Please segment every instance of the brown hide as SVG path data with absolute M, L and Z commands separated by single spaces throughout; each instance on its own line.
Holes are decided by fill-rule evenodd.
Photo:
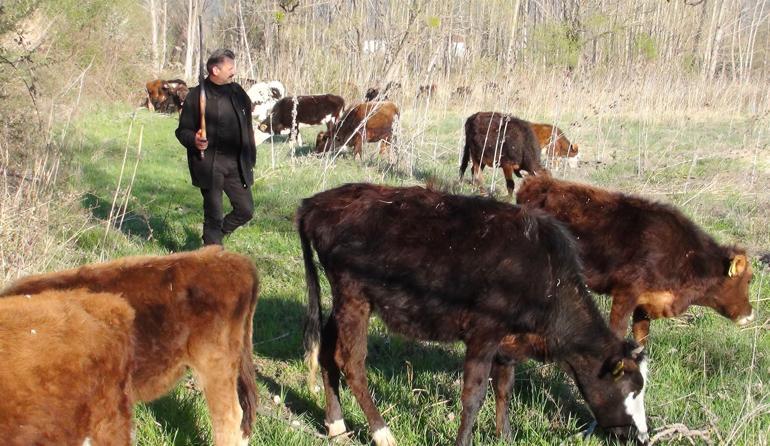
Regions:
M 131 366 L 134 352 L 133 331 L 134 310 L 119 296 L 104 293 L 96 294 L 76 291 L 52 291 L 26 296 L 12 296 L 0 300 L 0 437 L 3 445 L 17 446 L 40 445 L 83 445 L 88 440 L 95 445 L 130 445 L 132 402 L 131 393 Z
M 625 335 L 629 316 L 634 315 L 634 337 L 642 343 L 648 335 L 650 319 L 678 316 L 691 305 L 701 305 L 713 308 L 724 316 L 740 324 L 753 320 L 753 311 L 748 299 L 748 285 L 753 275 L 744 250 L 720 245 L 674 207 L 638 197 L 543 176 L 526 180 L 517 194 L 517 202 L 526 206 L 545 210 L 566 224 L 577 238 L 588 284 L 595 292 L 611 294 L 613 299 L 610 323 L 617 335 Z
M 142 256 L 125 258 L 105 263 L 88 265 L 72 270 L 27 277 L 11 285 L 1 294 L 30 294 L 52 289 L 86 288 L 93 291 L 120 293 L 135 310 L 136 364 L 133 379 L 136 400 L 151 401 L 167 393 L 183 375 L 187 367 L 191 368 L 204 392 L 212 420 L 215 445 L 231 445 L 250 435 L 255 415 L 256 403 L 255 375 L 252 358 L 252 322 L 256 304 L 259 284 L 256 269 L 249 259 L 241 255 L 225 251 L 218 247 L 208 247 L 197 251 L 180 253 L 164 256 Z
M 531 127 L 541 149 L 546 149 L 546 156 L 551 159 L 558 157 L 575 157 L 578 153 L 578 145 L 571 143 L 560 129 L 549 124 L 535 123 L 530 123 Z
M 390 101 L 381 101 L 377 102 L 365 102 L 354 106 L 346 111 L 331 132 L 333 143 L 333 148 L 338 148 L 344 146 L 352 146 L 354 155 L 362 158 L 362 147 L 364 142 L 375 142 L 380 141 L 380 154 L 384 153 L 385 145 L 392 141 L 394 129 L 400 114 L 398 107 Z M 316 139 L 316 152 L 322 152 L 329 149 L 328 136 L 325 132 Z

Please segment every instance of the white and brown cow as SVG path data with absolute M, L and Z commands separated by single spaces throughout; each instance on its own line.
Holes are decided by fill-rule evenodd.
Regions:
M 273 107 L 269 114 L 258 126 L 258 131 L 270 135 L 278 134 L 289 129 L 292 142 L 302 145 L 299 129 L 300 124 L 311 125 L 325 124 L 329 130 L 337 121 L 344 108 L 345 102 L 341 96 L 329 94 L 321 95 L 290 96 L 280 99 Z
M 14 296 L 0 299 L 0 436 L 3 445 L 16 446 L 39 445 L 130 445 L 132 401 L 131 389 L 131 369 L 134 353 L 133 332 L 134 311 L 125 300 L 114 294 L 101 293 L 97 294 L 76 290 L 72 291 L 50 291 L 38 294 Z
M 277 101 L 285 96 L 285 86 L 279 81 L 276 80 L 267 82 L 257 82 L 247 88 L 247 93 L 252 103 L 252 118 L 260 122 L 264 120 Z
M 345 111 L 342 117 L 333 127 L 330 132 L 321 132 L 317 135 L 315 151 L 319 153 L 348 146 L 352 146 L 354 157 L 362 158 L 362 148 L 364 143 L 371 142 L 379 142 L 379 152 L 382 156 L 393 140 L 394 132 L 398 125 L 400 113 L 399 108 L 391 101 L 376 101 L 358 104 Z
M 258 276 L 254 264 L 245 256 L 225 251 L 220 247 L 208 247 L 197 251 L 161 256 L 146 256 L 130 257 L 100 264 L 93 264 L 70 270 L 33 276 L 19 280 L 3 291 L 0 295 L 32 294 L 54 289 L 85 289 L 96 292 L 119 293 L 135 309 L 134 333 L 136 338 L 135 369 L 132 375 L 135 400 L 151 401 L 167 393 L 183 375 L 187 367 L 192 370 L 206 398 L 212 422 L 215 446 L 247 444 L 255 416 L 257 396 L 252 351 L 252 322 L 258 295 Z

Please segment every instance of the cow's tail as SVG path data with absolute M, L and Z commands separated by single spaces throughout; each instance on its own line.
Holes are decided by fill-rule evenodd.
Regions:
M 472 141 L 471 134 L 469 130 L 472 123 L 470 117 L 465 123 L 465 141 L 462 156 L 459 175 L 461 181 L 462 179 L 470 158 L 470 154 Z
M 252 271 L 252 286 L 251 295 L 244 334 L 237 383 L 237 390 L 239 402 L 242 409 L 243 415 L 241 425 L 241 430 L 244 438 L 250 438 L 252 431 L 252 427 L 256 419 L 256 412 L 258 401 L 258 394 L 256 386 L 256 374 L 252 355 L 253 353 L 253 346 L 252 342 L 253 334 L 253 320 L 259 292 L 259 277 L 255 266 L 249 262 Z
M 306 285 L 308 290 L 307 298 L 308 300 L 306 318 L 304 326 L 303 342 L 305 350 L 305 361 L 308 368 L 308 385 L 311 392 L 317 392 L 316 377 L 319 367 L 319 361 L 321 334 L 322 316 L 320 297 L 320 288 L 317 270 L 313 258 L 313 250 L 307 232 L 304 210 L 300 208 L 298 215 L 298 229 L 303 253 Z

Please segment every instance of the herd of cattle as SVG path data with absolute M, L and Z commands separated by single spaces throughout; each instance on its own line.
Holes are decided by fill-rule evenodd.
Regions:
M 507 412 L 516 364 L 527 359 L 558 363 L 575 382 L 597 423 L 607 434 L 646 444 L 650 440 L 644 404 L 649 362 L 644 352 L 651 320 L 681 315 L 691 304 L 709 307 L 741 326 L 755 319 L 748 295 L 753 272 L 745 250 L 719 244 L 674 207 L 642 198 L 554 178 L 540 163 L 542 140 L 556 139 L 549 149 L 564 157 L 578 151 L 556 127 L 538 126 L 502 113 L 476 113 L 467 119 L 460 176 L 469 163 L 478 182 L 484 166 L 502 167 L 510 195 L 515 191 L 511 174 L 530 173 L 516 192 L 517 206 L 481 196 L 452 195 L 427 188 L 349 184 L 303 199 L 294 216 L 304 261 L 307 301 L 304 342 L 311 390 L 320 366 L 325 396 L 325 422 L 330 438 L 346 433 L 339 392 L 342 375 L 365 415 L 377 446 L 397 444 L 369 391 L 365 367 L 369 316 L 376 313 L 391 331 L 414 339 L 465 343 L 461 421 L 455 444 L 470 445 L 475 421 L 491 378 L 496 404 L 496 434 L 507 438 L 512 434 Z M 130 444 L 132 404 L 161 397 L 191 368 L 207 402 L 215 446 L 247 445 L 256 416 L 257 394 L 252 342 L 259 285 L 257 270 L 250 258 L 214 246 L 192 252 L 127 258 L 22 278 L 0 292 L 0 349 L 5 364 L 0 369 L 0 435 L 7 444 Z M 399 112 L 394 103 L 376 98 L 345 109 L 342 97 L 331 95 L 287 97 L 279 85 L 260 84 L 263 99 L 272 103 L 259 125 L 262 132 L 275 133 L 288 129 L 297 136 L 299 116 L 314 124 L 326 124 L 315 145 L 325 148 L 351 143 L 359 156 L 363 141 L 388 141 Z M 324 320 L 316 256 L 331 286 L 332 308 Z M 184 90 L 173 82 L 159 83 L 165 102 L 147 98 L 157 108 L 178 106 L 172 96 Z M 588 291 L 612 296 L 608 325 Z M 631 318 L 633 339 L 625 338 Z

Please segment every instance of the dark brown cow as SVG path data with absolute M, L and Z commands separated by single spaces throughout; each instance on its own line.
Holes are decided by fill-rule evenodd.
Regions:
M 481 172 L 485 166 L 501 167 L 504 173 L 509 198 L 513 195 L 514 187 L 513 174 L 521 178 L 520 170 L 524 170 L 531 174 L 537 174 L 545 172 L 540 163 L 540 150 L 533 132 L 528 122 L 519 119 L 513 116 L 497 112 L 479 112 L 470 116 L 465 122 L 465 143 L 460 170 L 461 180 L 467 167 L 469 159 L 472 160 L 472 172 L 474 179 L 480 187 L 483 183 Z
M 166 108 L 166 112 L 170 113 L 175 111 L 180 112 L 186 98 L 189 92 L 189 89 L 186 83 L 180 79 L 167 80 L 169 102 Z
M 53 289 L 71 289 L 84 288 L 92 291 L 120 293 L 135 310 L 136 366 L 133 376 L 134 398 L 140 401 L 151 401 L 165 394 L 184 374 L 186 368 L 191 368 L 206 398 L 214 432 L 214 442 L 217 446 L 247 444 L 255 416 L 257 394 L 252 356 L 252 322 L 258 294 L 258 277 L 253 263 L 244 256 L 224 251 L 219 247 L 208 247 L 197 251 L 161 256 L 131 257 L 101 264 L 86 265 L 76 269 L 24 278 L 4 290 L 0 295 L 31 294 Z
M 295 140 L 301 146 L 301 136 L 299 132 L 299 124 L 315 125 L 324 124 L 330 129 L 339 118 L 345 105 L 343 97 L 330 94 L 322 95 L 298 96 L 288 96 L 277 101 L 268 115 L 258 126 L 259 131 L 272 135 L 279 134 L 283 131 L 289 129 Z
M 541 150 L 545 152 L 547 159 L 552 160 L 556 158 L 568 158 L 571 167 L 577 167 L 578 154 L 578 145 L 570 142 L 565 135 L 562 130 L 549 124 L 539 123 L 530 123 Z
M 389 81 L 384 88 L 376 87 L 372 87 L 368 89 L 364 97 L 364 102 L 384 101 L 388 100 L 390 96 L 397 94 L 401 90 L 402 86 L 400 82 Z
M 596 292 L 613 295 L 610 325 L 618 336 L 626 335 L 629 316 L 633 315 L 633 335 L 638 342 L 645 343 L 648 336 L 650 319 L 678 316 L 691 305 L 708 306 L 740 325 L 753 321 L 754 314 L 748 299 L 748 289 L 752 271 L 744 250 L 720 245 L 673 207 L 641 198 L 543 176 L 525 180 L 517 195 L 517 202 L 526 206 L 545 210 L 566 224 L 578 240 L 588 286 Z
M 119 296 L 105 293 L 93 294 L 78 290 L 63 292 L 52 291 L 33 295 L 8 297 L 0 300 L 0 435 L 3 445 L 14 446 L 43 445 L 130 445 L 132 409 L 131 386 L 131 368 L 134 353 L 133 330 L 134 310 Z
M 472 88 L 469 86 L 458 86 L 452 93 L 452 98 L 461 99 L 470 96 L 472 93 Z
M 549 358 L 560 362 L 574 379 L 600 425 L 619 435 L 628 434 L 629 427 L 636 426 L 638 440 L 648 440 L 643 400 L 647 364 L 639 347 L 612 334 L 585 288 L 572 236 L 557 221 L 543 213 L 484 198 L 449 195 L 420 188 L 395 188 L 363 184 L 350 184 L 304 199 L 295 217 L 302 246 L 308 290 L 308 312 L 305 329 L 305 345 L 312 389 L 320 360 L 326 401 L 325 423 L 332 437 L 346 431 L 339 399 L 340 372 L 344 373 L 348 385 L 366 416 L 377 446 L 396 444 L 368 391 L 365 367 L 368 322 L 372 311 L 378 314 L 391 331 L 418 339 L 446 342 L 463 341 L 466 346 L 462 398 L 463 412 L 456 444 L 469 445 L 473 425 L 491 376 L 498 398 L 506 399 L 513 380 L 513 359 L 536 355 L 510 344 L 514 338 L 526 343 L 531 335 L 546 345 L 534 345 L 532 352 L 547 351 Z M 332 310 L 325 326 L 322 321 L 319 280 L 313 260 L 314 249 L 331 286 Z M 498 413 L 498 432 L 509 434 L 507 415 Z M 506 411 L 506 404 L 497 404 L 500 411 Z
M 357 156 L 362 158 L 362 146 L 364 142 L 379 142 L 379 151 L 381 156 L 392 140 L 394 129 L 397 125 L 400 113 L 398 108 L 394 103 L 386 101 L 367 102 L 356 105 L 346 111 L 330 133 L 319 132 L 316 141 L 316 152 L 320 153 L 330 149 L 335 149 L 350 145 L 353 149 L 354 158 Z M 333 135 L 330 142 L 329 135 Z

